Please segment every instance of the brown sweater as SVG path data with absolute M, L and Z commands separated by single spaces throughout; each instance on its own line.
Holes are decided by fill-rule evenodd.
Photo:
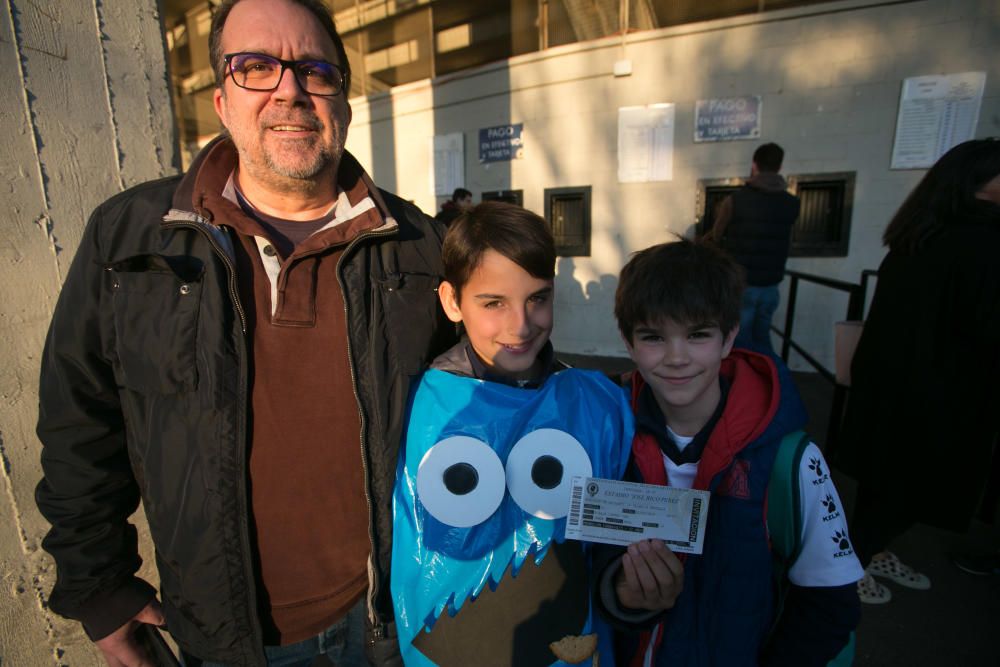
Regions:
M 338 176 L 343 195 L 336 209 L 340 223 L 323 229 L 300 243 L 288 257 L 281 259 L 264 227 L 221 194 L 236 161 L 230 144 L 219 145 L 229 151 L 218 160 L 207 159 L 196 186 L 204 195 L 203 205 L 212 211 L 215 223 L 236 229 L 240 242 L 236 248 L 240 298 L 247 313 L 251 357 L 250 482 L 252 525 L 255 531 L 259 578 L 259 612 L 268 645 L 288 645 L 317 634 L 342 617 L 367 590 L 367 563 L 370 547 L 360 436 L 360 417 L 348 358 L 345 304 L 335 267 L 347 245 L 360 233 L 385 223 L 377 208 L 358 206 L 369 196 L 360 166 L 346 154 Z M 274 286 L 268 278 L 265 262 L 278 270 Z M 348 213 L 357 206 L 360 215 Z

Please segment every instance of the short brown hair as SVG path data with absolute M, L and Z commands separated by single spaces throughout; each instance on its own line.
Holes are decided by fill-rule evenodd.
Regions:
M 533 212 L 516 205 L 495 201 L 485 201 L 460 216 L 451 224 L 445 237 L 442 249 L 442 260 L 445 278 L 455 289 L 456 299 L 460 297 L 461 290 L 480 263 L 484 254 L 489 250 L 499 253 L 522 268 L 536 279 L 550 280 L 554 278 L 556 255 L 554 240 L 545 220 Z
M 730 255 L 711 244 L 680 238 L 675 242 L 659 244 L 635 253 L 621 271 L 615 297 L 614 312 L 622 335 L 631 345 L 635 328 L 645 324 L 655 324 L 667 318 L 682 324 L 717 324 L 725 336 L 739 324 L 742 295 L 745 283 L 744 270 Z
M 342 94 L 347 98 L 350 93 L 351 70 L 343 42 L 335 27 L 333 19 L 327 6 L 320 0 L 290 0 L 309 10 L 332 40 L 339 62 L 340 66 L 344 73 L 344 90 Z M 225 77 L 225 65 L 221 42 L 224 26 L 233 7 L 242 0 L 223 0 L 213 11 L 209 39 L 209 49 L 210 61 L 214 70 L 217 87 L 222 88 Z
M 781 169 L 784 156 L 784 151 L 777 143 L 766 143 L 757 148 L 754 153 L 752 159 L 761 172 L 774 173 L 778 173 Z

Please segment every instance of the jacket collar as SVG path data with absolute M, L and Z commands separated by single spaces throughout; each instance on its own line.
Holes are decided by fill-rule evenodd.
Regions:
M 170 216 L 177 218 L 193 212 L 204 221 L 211 223 L 219 217 L 243 213 L 238 205 L 223 195 L 230 177 L 238 165 L 238 153 L 230 137 L 224 133 L 214 139 L 201 150 L 184 176 L 174 195 Z M 362 206 L 366 198 L 370 198 L 374 206 L 373 214 L 379 217 L 377 229 L 387 231 L 399 226 L 386 204 L 382 194 L 357 160 L 346 150 L 341 157 L 338 173 L 338 187 L 347 198 L 352 208 Z
M 479 358 L 466 337 L 459 343 L 440 355 L 432 362 L 431 367 L 437 370 L 442 370 L 453 374 L 521 388 L 538 388 L 553 374 L 568 367 L 556 359 L 551 341 L 547 341 L 545 345 L 539 353 L 542 371 L 538 377 L 526 382 L 513 381 L 503 376 L 491 372 Z
M 721 415 L 709 434 L 699 465 L 693 488 L 708 489 L 714 477 L 727 468 L 742 450 L 753 445 L 773 422 L 782 400 L 781 386 L 776 365 L 769 357 L 742 349 L 734 349 L 722 363 L 720 374 L 730 385 L 727 399 Z M 655 438 L 637 437 L 634 450 L 635 459 L 644 479 L 653 482 L 664 479 L 663 466 L 659 447 Z M 638 408 L 645 382 L 636 371 L 631 377 L 631 401 L 634 411 Z
M 759 172 L 757 175 L 750 178 L 746 181 L 746 185 L 752 188 L 766 192 L 778 192 L 787 190 L 787 181 L 779 173 Z

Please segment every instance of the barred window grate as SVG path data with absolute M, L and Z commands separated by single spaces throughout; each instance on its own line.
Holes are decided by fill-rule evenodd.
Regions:
M 790 189 L 800 198 L 801 205 L 800 214 L 793 229 L 790 252 L 790 256 L 801 257 L 846 257 L 848 253 L 855 178 L 855 172 L 834 173 L 789 176 Z
M 793 227 L 789 255 L 795 257 L 846 257 L 848 253 L 856 172 L 788 175 L 789 191 L 799 197 L 801 203 L 800 214 Z M 744 179 L 738 178 L 706 179 L 699 181 L 696 204 L 697 217 L 696 232 L 699 236 L 706 234 L 714 225 L 718 204 L 744 184 Z
M 557 255 L 562 256 L 591 256 L 591 186 L 582 187 L 553 188 L 545 190 L 545 208 L 546 216 L 555 240 Z

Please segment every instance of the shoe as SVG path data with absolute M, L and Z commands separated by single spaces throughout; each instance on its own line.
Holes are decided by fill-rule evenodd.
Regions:
M 865 572 L 874 576 L 889 579 L 905 587 L 920 590 L 928 590 L 931 586 L 931 582 L 927 576 L 914 570 L 900 561 L 892 552 L 885 552 L 884 556 L 874 557 Z
M 952 557 L 952 561 L 958 568 L 967 573 L 980 576 L 996 575 L 1000 574 L 1000 552 L 989 554 L 957 554 Z
M 876 581 L 870 574 L 866 573 L 863 578 L 857 582 L 857 589 L 858 595 L 862 603 L 871 604 L 881 604 L 888 603 L 892 597 L 891 591 L 886 587 Z

